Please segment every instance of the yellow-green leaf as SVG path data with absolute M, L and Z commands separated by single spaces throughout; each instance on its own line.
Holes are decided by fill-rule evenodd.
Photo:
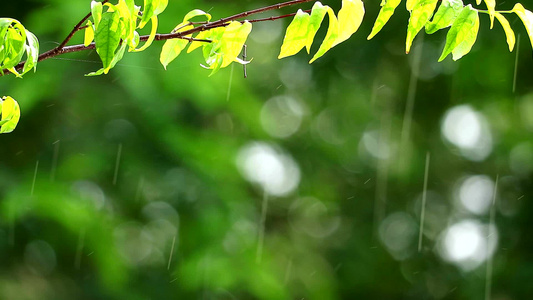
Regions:
M 27 72 L 33 68 L 35 72 L 36 70 L 36 66 L 38 62 L 39 50 L 39 45 L 37 37 L 32 33 L 30 31 L 26 30 L 26 39 L 27 41 L 25 46 L 26 50 L 26 57 L 27 55 L 26 61 L 24 64 L 23 70 L 22 72 L 23 74 Z
M 407 0 L 406 5 L 406 7 L 407 11 L 411 12 L 415 5 L 418 0 Z
M 211 15 L 199 9 L 195 9 L 186 14 L 183 20 L 183 22 L 187 22 L 191 19 L 199 16 L 203 16 L 206 17 L 206 21 L 210 21 L 211 19 Z
M 151 31 L 149 36 L 147 40 L 143 46 L 137 49 L 133 50 L 135 52 L 139 52 L 143 51 L 149 47 L 151 45 L 155 38 L 155 36 L 157 33 L 158 24 L 158 20 L 157 16 L 154 15 L 150 20 L 151 20 Z
M 530 11 L 526 9 L 519 3 L 518 3 L 514 6 L 512 11 L 516 13 L 522 21 L 526 29 L 530 39 L 530 41 L 533 47 L 533 13 Z
M 382 6 L 370 34 L 367 38 L 369 40 L 373 38 L 384 26 L 389 20 L 394 13 L 395 10 L 399 4 L 400 4 L 401 0 L 387 0 L 386 2 L 382 0 L 381 6 Z
M 491 28 L 492 30 L 494 21 L 495 13 L 495 4 L 496 6 L 495 0 L 484 0 L 485 3 L 487 7 L 489 13 L 491 24 L 490 28 Z
M 278 58 L 279 59 L 293 55 L 297 54 L 307 43 L 308 30 L 310 18 L 309 14 L 299 9 L 296 14 L 294 18 L 287 28 Z
M 427 34 L 431 34 L 437 31 L 448 27 L 452 25 L 454 21 L 461 12 L 464 6 L 462 0 L 443 0 L 437 11 L 434 16 L 431 22 L 427 23 L 425 26 L 425 30 Z
M 418 0 L 413 7 L 409 21 L 407 33 L 406 44 L 406 53 L 409 53 L 412 43 L 415 37 L 422 28 L 426 25 L 433 14 L 437 4 L 438 0 Z
M 162 13 L 166 8 L 168 4 L 168 0 L 159 0 L 156 6 L 154 11 L 154 15 L 156 15 L 156 16 Z
M 165 42 L 162 48 L 162 51 L 160 55 L 160 61 L 166 70 L 169 63 L 173 61 L 181 52 L 187 45 L 190 41 L 183 39 L 170 39 Z M 182 28 L 184 30 L 188 30 L 194 27 L 190 25 Z
M 95 26 L 96 27 L 98 27 L 102 17 L 102 13 L 103 7 L 101 2 L 98 2 L 93 0 L 91 3 L 91 12 Z
M 318 0 L 313 6 L 309 19 L 307 30 L 307 40 L 305 44 L 306 49 L 309 54 L 312 44 L 315 36 L 322 22 L 324 17 L 327 12 L 327 6 L 323 6 Z
M 4 96 L 6 97 L 2 97 L 2 101 L 0 103 L 0 110 L 1 114 L 0 125 L 1 125 L 0 129 L 0 133 L 9 133 L 13 131 L 16 127 L 19 121 L 20 117 L 20 108 L 17 102 L 13 98 L 9 96 Z
M 85 28 L 84 40 L 84 44 L 86 47 L 90 44 L 91 44 L 94 39 L 94 29 L 90 20 L 88 20 L 86 30 Z
M 252 24 L 247 21 L 241 24 L 240 22 L 232 21 L 226 28 L 223 34 L 220 42 L 221 44 L 221 53 L 223 57 L 221 68 L 223 68 L 234 62 L 241 51 L 245 42 L 246 42 L 248 36 L 252 29 Z
M 200 33 L 195 36 L 195 39 L 209 39 L 210 41 L 210 37 L 212 33 L 212 31 L 222 29 L 224 28 L 216 28 L 209 30 L 200 32 Z M 187 53 L 189 53 L 200 47 L 201 47 L 206 43 L 195 41 L 193 41 L 190 45 L 187 50 Z
M 495 12 L 495 16 L 502 26 L 506 35 L 507 41 L 509 47 L 509 51 L 512 52 L 514 48 L 515 44 L 515 34 L 506 18 L 501 14 L 499 12 Z
M 317 52 L 310 61 L 309 63 L 313 62 L 324 54 L 333 47 L 335 42 L 338 38 L 339 30 L 339 24 L 337 19 L 332 9 L 328 6 L 325 6 L 328 8 L 327 11 L 329 17 L 329 21 L 328 30 L 324 39 L 322 43 Z
M 471 5 L 469 5 L 464 8 L 451 27 L 446 38 L 446 44 L 439 61 L 443 61 L 445 57 L 451 53 L 453 54 L 453 59 L 457 60 L 469 52 L 476 40 L 479 28 L 479 16 L 477 10 L 473 9 Z
M 362 22 L 365 11 L 363 2 L 360 0 L 343 0 L 341 9 L 338 13 L 339 31 L 338 37 L 334 44 L 334 46 L 346 40 L 352 36 L 359 28 Z

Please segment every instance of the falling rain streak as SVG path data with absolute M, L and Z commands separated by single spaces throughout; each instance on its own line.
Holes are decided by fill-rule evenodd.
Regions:
M 38 171 L 39 161 L 37 160 L 34 173 L 31 189 L 31 191 L 30 195 L 33 196 L 34 192 L 35 185 L 37 173 Z
M 167 266 L 167 270 L 170 270 L 170 267 L 171 263 L 174 250 L 176 238 L 176 236 L 174 236 L 173 239 L 170 253 L 169 258 L 169 260 Z
M 374 228 L 374 238 L 377 237 L 379 225 L 384 218 L 386 213 L 387 191 L 387 184 L 389 169 L 389 157 L 378 157 L 377 162 L 376 185 L 375 195 L 374 216 L 373 226 Z M 378 152 L 385 153 L 387 150 L 387 143 L 390 139 L 391 123 L 391 109 L 387 103 L 387 107 L 383 111 L 381 118 L 381 126 L 379 134 L 378 147 Z
M 83 251 L 85 240 L 85 229 L 81 229 L 78 241 L 77 249 L 74 263 L 75 269 L 79 270 L 81 266 L 81 259 Z
M 233 79 L 234 64 L 232 64 L 230 70 L 229 81 L 228 85 L 228 89 L 226 99 L 226 101 L 229 101 L 230 99 L 232 85 Z
M 424 229 L 425 213 L 426 208 L 427 188 L 428 178 L 430 159 L 430 154 L 428 151 L 426 154 L 425 170 L 424 175 L 423 191 L 422 198 L 421 212 L 420 221 L 420 226 L 418 244 L 418 252 L 421 252 L 422 248 L 423 233 Z
M 260 222 L 258 230 L 258 242 L 256 256 L 256 263 L 260 263 L 261 261 L 263 249 L 264 240 L 265 228 L 265 224 L 268 206 L 268 194 L 265 190 L 264 192 L 262 204 L 261 215 Z
M 58 160 L 58 157 L 60 145 L 60 140 L 58 140 L 52 144 L 54 144 L 54 150 L 52 162 L 52 166 L 50 174 L 50 181 L 53 182 L 54 182 L 55 178 Z
M 400 150 L 403 154 L 403 159 L 400 159 L 401 167 L 402 168 L 409 163 L 409 158 L 410 156 L 406 149 L 408 149 L 407 144 L 409 140 L 412 121 L 413 115 L 414 105 L 416 96 L 416 92 L 418 83 L 418 79 L 423 50 L 423 39 L 424 35 L 421 35 L 420 38 L 419 46 L 415 48 L 416 52 L 414 54 L 413 61 L 409 83 L 407 99 L 404 114 L 401 134 L 400 145 Z
M 518 64 L 519 57 L 520 43 L 520 34 L 518 34 L 517 37 L 516 50 L 515 65 L 514 69 L 513 88 L 513 93 L 515 93 L 516 89 L 517 76 Z
M 139 201 L 144 187 L 144 177 L 141 176 L 139 180 L 135 196 L 135 198 L 134 198 L 136 202 Z
M 497 175 L 496 180 L 494 184 L 493 197 L 490 213 L 490 225 L 487 231 L 487 253 L 489 253 L 487 260 L 486 273 L 485 299 L 486 300 L 490 300 L 491 298 L 492 281 L 493 265 L 493 258 L 496 253 L 490 254 L 491 250 L 489 246 L 493 244 L 493 234 L 491 233 L 491 229 L 496 230 L 495 221 L 496 204 L 497 190 L 499 179 L 499 175 Z
M 115 168 L 113 180 L 113 185 L 116 185 L 118 174 L 119 166 L 121 157 L 122 147 L 122 143 L 120 143 L 118 147 Z

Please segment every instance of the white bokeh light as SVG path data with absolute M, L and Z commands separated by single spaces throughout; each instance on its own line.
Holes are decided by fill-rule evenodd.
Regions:
M 492 137 L 485 118 L 482 114 L 473 110 L 469 105 L 459 105 L 448 110 L 442 123 L 442 133 L 447 141 L 459 148 L 461 154 L 468 159 L 475 161 L 480 161 L 485 159 L 492 151 Z
M 475 269 L 494 253 L 498 239 L 498 234 L 495 227 L 482 224 L 474 220 L 463 220 L 448 227 L 443 234 L 441 238 L 439 251 L 441 256 L 446 260 L 456 265 L 465 271 L 469 271 Z
M 492 202 L 494 185 L 493 181 L 488 177 L 484 175 L 477 175 L 465 178 L 460 185 L 458 191 L 458 197 L 460 202 L 463 206 L 465 208 L 472 213 L 480 215 L 487 213 Z
M 271 195 L 278 196 L 284 196 L 292 192 L 298 186 L 300 179 L 300 169 L 291 157 L 270 145 L 265 143 L 251 143 L 242 148 L 239 153 L 237 159 L 237 164 L 243 176 L 249 181 L 258 184 L 266 192 Z

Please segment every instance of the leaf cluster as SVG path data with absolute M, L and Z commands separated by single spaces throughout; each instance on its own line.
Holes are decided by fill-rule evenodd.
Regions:
M 38 40 L 34 34 L 29 31 L 17 20 L 10 18 L 0 18 L 0 72 L 4 72 L 3 70 L 7 69 L 18 77 L 20 77 L 32 69 L 36 70 L 36 66 L 38 61 L 39 49 L 39 45 Z M 26 54 L 26 60 L 20 73 L 14 68 L 22 59 Z
M 126 52 L 139 52 L 148 48 L 154 40 L 166 40 L 160 55 L 160 61 L 165 69 L 188 45 L 187 54 L 201 47 L 205 63 L 200 65 L 211 70 L 211 75 L 235 62 L 242 64 L 250 63 L 238 57 L 252 29 L 252 23 L 290 17 L 294 17 L 287 27 L 279 55 L 279 59 L 297 54 L 305 47 L 309 55 L 317 32 L 328 14 L 328 27 L 326 35 L 319 48 L 309 62 L 314 62 L 332 48 L 351 37 L 359 28 L 365 15 L 365 8 L 362 0 L 343 0 L 341 8 L 337 14 L 328 6 L 316 1 L 310 10 L 306 11 L 299 9 L 296 13 L 270 18 L 239 21 L 253 14 L 312 1 L 310 0 L 293 0 L 245 12 L 215 21 L 211 21 L 211 15 L 199 9 L 195 9 L 187 13 L 179 24 L 168 34 L 158 34 L 158 17 L 167 8 L 168 0 L 145 0 L 142 7 L 135 4 L 135 0 L 118 0 L 115 5 L 106 0 L 100 2 L 93 0 L 91 4 L 91 13 L 82 20 L 60 46 L 40 55 L 38 39 L 18 21 L 10 18 L 0 18 L 0 71 L 2 76 L 6 70 L 20 77 L 31 69 L 35 69 L 38 61 L 65 53 L 95 48 L 102 62 L 102 68 L 87 75 L 92 76 L 106 74 L 121 60 Z M 405 0 L 405 8 L 411 14 L 407 26 L 406 53 L 410 51 L 414 39 L 423 28 L 428 35 L 449 27 L 445 45 L 439 60 L 444 60 L 450 53 L 455 61 L 469 53 L 476 40 L 480 26 L 479 13 L 489 14 L 491 29 L 496 18 L 504 30 L 510 52 L 514 49 L 516 39 L 514 32 L 504 14 L 516 14 L 525 26 L 532 45 L 533 45 L 533 13 L 518 3 L 510 11 L 497 11 L 495 0 L 484 0 L 487 10 L 475 9 L 471 4 L 465 5 L 462 0 Z M 402 1 L 398 0 L 382 0 L 380 10 L 368 39 L 377 35 L 388 22 Z M 73 34 L 81 29 L 85 30 L 84 45 L 66 46 Z M 138 31 L 143 29 L 149 22 L 151 27 L 149 35 L 141 36 Z M 480 5 L 483 0 L 476 0 L 476 4 Z
M 533 13 L 525 8 L 518 2 L 511 11 L 499 11 L 495 9 L 496 4 L 495 0 L 484 0 L 487 10 L 482 10 L 475 8 L 470 4 L 466 5 L 460 0 L 406 0 L 406 8 L 410 13 L 407 31 L 406 44 L 406 53 L 409 53 L 414 39 L 423 28 L 428 35 L 449 27 L 445 45 L 439 60 L 443 60 L 451 53 L 453 60 L 457 60 L 469 53 L 476 40 L 480 28 L 479 13 L 487 13 L 490 18 L 490 28 L 493 28 L 494 19 L 498 20 L 505 32 L 509 50 L 513 51 L 516 39 L 514 32 L 504 14 L 514 13 L 519 17 L 525 26 L 533 47 Z M 389 20 L 400 3 L 400 0 L 383 0 L 379 14 L 368 39 L 373 38 L 384 26 Z M 481 5 L 481 0 L 476 0 L 477 5 Z

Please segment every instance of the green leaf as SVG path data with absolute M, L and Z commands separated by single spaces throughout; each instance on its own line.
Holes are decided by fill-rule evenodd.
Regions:
M 329 18 L 329 24 L 327 33 L 325 38 L 318 50 L 310 61 L 309 63 L 313 62 L 324 54 L 333 47 L 335 42 L 338 38 L 339 30 L 339 24 L 337 19 L 333 11 L 330 7 L 326 6 L 328 8 L 327 11 Z
M 0 70 L 7 69 L 18 77 L 22 77 L 22 75 L 35 68 L 38 60 L 39 50 L 39 44 L 37 39 L 34 34 L 29 31 L 17 20 L 10 18 L 0 18 Z M 24 55 L 26 53 L 26 61 L 20 74 L 15 68 L 21 61 Z
M 132 52 L 136 46 L 135 42 L 135 30 L 137 26 L 136 23 L 137 23 L 138 11 L 135 6 L 133 0 L 119 0 L 118 4 L 112 8 L 116 9 L 120 13 L 121 21 L 124 26 L 124 33 L 122 37 L 123 41 L 129 45 Z
M 492 29 L 493 28 L 495 13 L 495 4 L 496 6 L 495 0 L 484 0 L 485 3 L 487 7 L 487 9 L 489 13 L 491 24 L 490 28 Z
M 515 34 L 506 18 L 501 14 L 499 12 L 495 12 L 495 16 L 502 26 L 506 35 L 507 41 L 509 47 L 509 51 L 512 52 L 514 48 L 515 44 Z
M 362 22 L 365 12 L 364 5 L 361 0 L 343 0 L 341 9 L 338 13 L 339 31 L 339 35 L 337 39 L 334 44 L 334 46 L 346 40 L 352 36 L 359 28 Z
M 90 45 L 94 39 L 94 29 L 91 21 L 89 20 L 88 19 L 86 30 L 85 28 L 84 37 L 84 46 L 86 46 L 86 47 Z
M 8 19 L 8 25 L 4 33 L 0 38 L 6 42 L 2 45 L 5 49 L 4 55 L 2 61 L 0 62 L 1 68 L 12 69 L 20 62 L 23 56 L 25 51 L 26 35 L 26 31 L 24 27 L 16 20 L 12 19 Z M 15 70 L 15 75 L 20 76 Z
M 154 15 L 151 19 L 151 31 L 149 36 L 147 40 L 143 46 L 137 49 L 132 50 L 135 52 L 139 52 L 143 51 L 149 47 L 151 45 L 155 38 L 155 36 L 157 33 L 158 24 L 158 20 L 157 16 Z
M 305 46 L 308 54 L 309 53 L 315 36 L 327 12 L 328 7 L 323 5 L 317 1 L 313 6 L 311 12 L 308 23 L 307 30 Z
M 194 37 L 197 39 L 207 39 L 212 40 L 211 37 L 214 31 L 221 29 L 223 30 L 223 28 L 217 28 L 201 32 Z M 205 45 L 206 44 L 201 42 L 195 41 L 193 41 L 190 45 L 187 51 L 188 54 L 196 49 L 201 47 Z
M 451 27 L 447 35 L 446 42 L 443 52 L 439 60 L 439 62 L 443 60 L 451 53 L 453 54 L 453 59 L 457 60 L 469 52 L 476 40 L 479 28 L 479 18 L 477 10 L 473 9 L 471 5 L 469 5 L 464 8 Z
M 144 3 L 144 8 L 143 15 L 141 21 L 139 25 L 139 28 L 143 28 L 148 22 L 151 18 L 158 15 L 163 12 L 166 8 L 168 4 L 168 0 L 145 0 Z
M 530 39 L 530 41 L 533 47 L 533 14 L 531 11 L 527 10 L 519 3 L 518 3 L 514 6 L 512 11 L 516 13 L 522 21 L 526 29 Z
M 120 17 L 119 13 L 115 11 L 116 12 L 107 12 L 103 13 L 102 18 L 96 30 L 95 37 L 96 50 L 100 57 L 103 64 L 104 74 L 107 74 L 111 67 L 111 64 L 115 56 L 115 52 L 119 46 L 122 33 L 122 24 L 120 21 Z
M 89 77 L 92 76 L 96 76 L 104 74 L 107 74 L 107 72 L 110 68 L 111 69 L 122 59 L 123 55 L 125 52 L 127 45 L 126 43 L 123 43 L 113 58 L 108 69 L 107 70 L 103 68 L 95 72 L 91 72 L 91 73 L 84 75 Z
M 389 20 L 394 13 L 395 10 L 399 4 L 400 4 L 401 0 L 385 0 L 387 1 L 382 1 L 381 6 L 382 6 L 379 13 L 374 25 L 370 34 L 367 38 L 369 40 L 373 38 L 384 26 Z
M 407 33 L 406 44 L 406 53 L 409 53 L 414 39 L 418 33 L 428 22 L 433 14 L 435 10 L 438 0 L 418 0 L 411 11 L 411 15 L 409 21 Z
M 184 39 L 170 39 L 165 42 L 162 49 L 160 56 L 160 61 L 164 68 L 166 69 L 169 63 L 173 61 L 189 43 L 189 41 Z M 190 25 L 182 28 L 182 30 L 188 30 L 194 28 L 194 26 Z
M 0 129 L 0 133 L 9 133 L 13 131 L 16 127 L 19 121 L 20 117 L 20 108 L 17 102 L 13 98 L 9 96 L 4 96 L 6 97 L 2 97 L 2 102 L 0 102 L 0 108 L 1 116 L 0 123 L 1 125 Z
M 102 3 L 93 0 L 91 3 L 91 12 L 95 26 L 96 27 L 98 27 L 102 17 L 102 9 L 103 11 Z
M 308 31 L 310 19 L 310 15 L 300 9 L 299 9 L 291 22 L 287 28 L 278 58 L 279 59 L 297 54 L 299 51 L 305 47 L 308 41 Z
M 425 25 L 425 30 L 427 34 L 432 34 L 441 29 L 451 26 L 457 17 L 461 12 L 464 6 L 462 0 L 443 0 L 442 3 L 431 21 Z
M 27 43 L 25 47 L 26 49 L 26 54 L 27 58 L 26 61 L 24 65 L 22 74 L 24 74 L 29 71 L 33 68 L 35 72 L 36 70 L 36 66 L 38 61 L 39 51 L 39 45 L 37 37 L 32 33 L 26 29 L 26 33 Z
M 407 0 L 406 5 L 406 7 L 407 11 L 411 12 L 415 6 L 418 1 L 419 0 Z
M 195 9 L 186 14 L 183 20 L 183 22 L 188 22 L 189 20 L 199 16 L 203 16 L 205 17 L 207 22 L 211 20 L 211 15 L 199 9 Z
M 223 59 L 221 67 L 222 68 L 226 67 L 233 62 L 237 61 L 237 57 L 241 51 L 245 42 L 246 42 L 248 36 L 252 29 L 252 25 L 250 22 L 246 21 L 243 23 L 232 21 L 226 28 L 222 36 L 221 41 L 221 54 L 223 55 Z
M 156 15 L 156 16 L 162 13 L 166 8 L 168 4 L 168 0 L 159 0 L 156 6 L 154 11 L 154 15 Z

